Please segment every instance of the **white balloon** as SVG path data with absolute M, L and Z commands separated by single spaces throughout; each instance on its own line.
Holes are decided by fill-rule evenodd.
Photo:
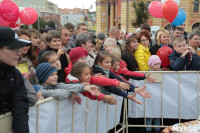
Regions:
M 177 3 L 178 7 L 180 5 L 180 1 L 182 0 L 172 0 Z M 161 0 L 161 3 L 163 4 L 168 0 Z

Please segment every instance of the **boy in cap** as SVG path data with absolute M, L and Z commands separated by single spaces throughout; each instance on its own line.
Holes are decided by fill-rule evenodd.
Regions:
M 9 28 L 0 28 L 0 114 L 4 114 L 9 111 L 13 112 L 12 113 L 13 119 L 12 130 L 13 128 L 13 133 L 27 133 L 29 132 L 28 121 L 28 115 L 29 103 L 28 101 L 26 89 L 24 85 L 24 81 L 20 72 L 14 67 L 18 65 L 19 56 L 20 57 L 21 56 L 22 48 L 22 47 L 30 45 L 30 41 L 23 40 L 18 38 L 17 34 Z

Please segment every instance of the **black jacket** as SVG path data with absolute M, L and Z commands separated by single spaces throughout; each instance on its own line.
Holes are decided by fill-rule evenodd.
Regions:
M 125 51 L 122 55 L 122 60 L 124 60 L 125 61 L 127 65 L 127 69 L 130 71 L 138 71 L 138 65 L 136 60 L 130 53 L 126 52 Z
M 187 54 L 184 58 L 180 56 L 182 55 L 180 54 L 179 54 L 175 51 L 169 55 L 170 64 L 170 68 L 173 70 L 179 71 L 180 70 L 200 70 L 200 59 L 198 55 L 196 54 L 191 55 Z
M 29 132 L 28 119 L 28 115 L 29 103 L 28 101 L 26 89 L 24 85 L 24 81 L 21 74 L 15 67 L 11 67 L 6 65 L 2 63 L 0 63 L 0 114 L 3 114 L 11 110 L 13 118 L 13 123 L 12 127 L 13 129 L 13 133 L 27 133 Z
M 65 78 L 64 71 L 65 67 L 69 66 L 68 65 L 68 61 L 66 56 L 65 55 L 61 55 L 59 59 L 61 63 L 61 70 L 58 71 L 58 82 L 61 83 L 65 83 Z M 53 51 L 57 53 L 58 50 L 53 49 L 49 47 L 45 50 L 40 52 L 38 56 L 39 60 L 40 61 L 41 61 L 41 57 L 44 52 L 49 51 Z
M 122 78 L 117 75 L 115 75 L 110 69 L 109 71 L 109 77 L 108 78 L 112 79 L 116 79 L 122 82 L 125 82 L 130 85 L 130 91 L 134 91 L 135 87 L 135 86 L 129 83 L 129 82 Z M 102 73 L 102 75 L 106 75 L 106 74 L 103 69 L 99 67 L 96 65 L 93 67 L 93 73 L 95 74 Z

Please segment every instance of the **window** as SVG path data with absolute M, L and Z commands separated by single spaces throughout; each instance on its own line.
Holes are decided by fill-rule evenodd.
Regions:
M 193 13 L 194 12 L 198 12 L 199 10 L 199 0 L 195 0 L 194 3 Z
M 192 26 L 192 30 L 193 30 L 198 27 L 200 26 L 200 23 L 198 22 L 196 23 Z

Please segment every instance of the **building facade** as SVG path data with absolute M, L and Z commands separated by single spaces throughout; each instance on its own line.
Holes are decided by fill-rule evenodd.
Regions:
M 84 23 L 85 21 L 85 15 L 81 14 L 68 14 L 66 15 L 61 15 L 61 25 L 63 25 L 67 23 L 71 23 L 75 25 L 75 26 L 79 23 Z
M 54 2 L 51 2 L 47 0 L 12 0 L 20 7 L 31 7 L 37 10 L 38 11 L 42 11 L 53 12 L 58 13 L 58 5 L 53 3 Z
M 40 18 L 42 18 L 46 21 L 50 21 L 51 20 L 55 22 L 56 26 L 60 26 L 60 14 L 58 14 L 59 10 L 58 9 L 58 5 L 53 3 L 54 2 L 51 2 L 47 0 L 13 0 L 18 6 L 19 7 L 31 7 L 35 9 L 38 13 Z
M 97 0 L 96 3 L 97 31 L 98 32 L 108 32 L 108 29 L 112 26 L 116 26 L 128 32 L 135 32 L 135 30 L 139 27 L 133 27 L 131 22 L 135 21 L 136 17 L 135 15 L 135 11 L 132 5 L 133 5 L 134 2 L 139 3 L 137 2 L 144 1 L 147 6 L 154 0 Z M 180 8 L 184 10 L 186 14 L 186 22 L 185 20 L 186 26 L 186 31 L 193 31 L 191 30 L 199 26 L 200 26 L 200 15 L 199 0 L 181 0 L 179 7 Z M 168 21 L 163 18 L 157 18 L 150 16 L 150 17 L 147 23 L 152 26 L 159 26 L 162 28 L 164 28 L 170 24 Z

